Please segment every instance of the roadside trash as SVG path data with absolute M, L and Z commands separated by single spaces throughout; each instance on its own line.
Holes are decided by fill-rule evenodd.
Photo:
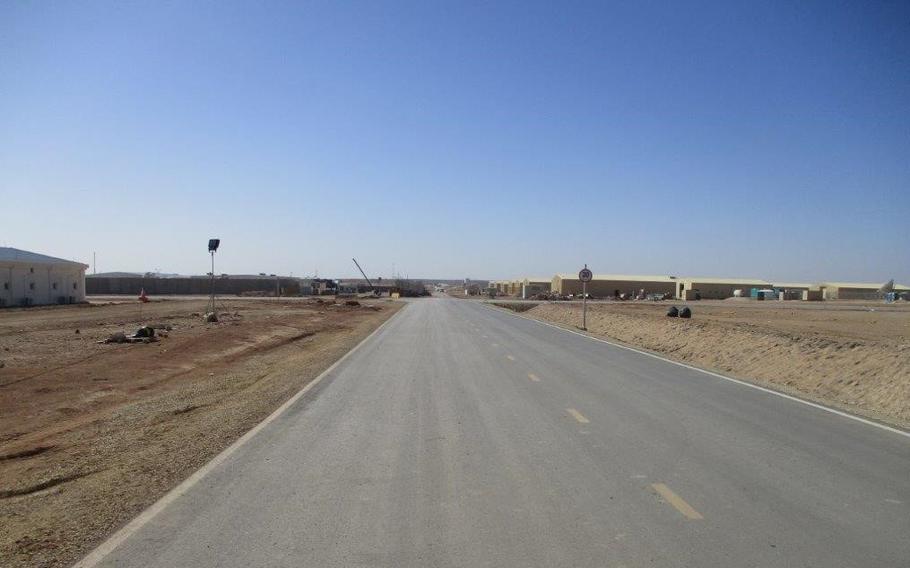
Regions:
M 4 361 L 0 361 L 0 368 L 1 368 L 5 367 L 5 363 Z
M 78 329 L 75 329 L 75 334 L 80 334 L 80 329 L 76 328 Z
M 673 306 L 668 309 L 668 310 L 666 314 L 667 317 L 678 317 L 679 315 L 679 311 L 677 307 Z
M 359 302 L 356 300 L 347 300 L 346 302 L 345 300 L 345 305 L 350 306 L 360 306 L 360 302 Z
M 122 332 L 115 332 L 104 341 L 104 343 L 123 343 L 127 342 L 126 335 Z
M 691 318 L 691 312 L 690 308 L 686 307 L 684 307 L 679 310 L 678 317 L 683 318 Z
M 143 303 L 147 303 L 150 301 L 145 292 L 144 288 L 142 288 L 139 295 L 138 300 Z
M 218 321 L 218 318 L 215 312 L 209 312 L 205 314 L 203 318 L 206 323 L 213 323 Z
M 157 341 L 154 328 L 148 326 L 144 326 L 137 329 L 137 330 L 133 335 L 127 336 L 124 332 L 120 331 L 111 334 L 107 339 L 97 342 L 100 343 L 109 344 L 114 343 L 118 344 L 123 343 L 149 343 Z

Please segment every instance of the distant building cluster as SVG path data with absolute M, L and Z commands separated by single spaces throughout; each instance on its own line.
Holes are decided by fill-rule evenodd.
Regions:
M 217 275 L 183 276 L 175 274 L 117 272 L 86 276 L 87 264 L 14 248 L 0 247 L 0 307 L 80 303 L 89 295 L 200 295 L 209 294 L 214 284 L 215 294 L 231 295 L 282 296 L 371 293 L 381 295 L 417 296 L 427 293 L 429 286 L 420 280 L 347 279 L 299 278 L 261 273 L 253 275 Z M 805 300 L 865 300 L 885 298 L 910 298 L 910 286 L 891 283 L 820 282 L 816 283 L 772 282 L 755 278 L 725 278 L 652 275 L 595 274 L 584 290 L 591 298 L 640 299 L 672 298 L 681 300 L 722 299 L 740 296 L 758 299 Z M 530 277 L 508 280 L 482 281 L 466 279 L 461 281 L 440 281 L 434 285 L 438 290 L 457 282 L 468 295 L 488 294 L 526 298 L 575 298 L 581 296 L 583 287 L 577 274 L 560 273 L 550 277 Z
M 752 297 L 758 299 L 812 300 L 860 300 L 877 299 L 891 291 L 897 296 L 910 294 L 910 287 L 899 284 L 888 285 L 883 283 L 822 282 L 817 283 L 775 282 L 753 278 L 681 277 L 666 275 L 595 274 L 584 290 L 591 298 L 642 299 L 660 296 L 681 300 L 722 299 L 737 297 Z M 582 284 L 577 275 L 560 273 L 550 277 L 531 277 L 509 280 L 490 281 L 490 291 L 497 295 L 520 297 L 526 299 L 544 296 L 561 297 L 580 297 L 582 293 Z

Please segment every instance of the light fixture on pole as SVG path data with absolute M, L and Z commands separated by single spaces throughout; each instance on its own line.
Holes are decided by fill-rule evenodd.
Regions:
M 214 255 L 220 244 L 220 239 L 209 239 L 208 244 L 208 250 L 211 256 L 211 276 L 210 299 L 210 307 L 209 311 L 214 314 L 216 313 L 215 304 L 215 288 L 214 281 L 215 277 L 214 266 Z

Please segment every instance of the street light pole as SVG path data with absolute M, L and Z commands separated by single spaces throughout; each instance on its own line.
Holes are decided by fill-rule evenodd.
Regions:
M 217 321 L 217 316 L 215 306 L 215 290 L 214 255 L 220 244 L 220 239 L 210 239 L 208 243 L 208 250 L 211 256 L 210 301 L 210 312 L 215 314 L 215 321 Z
M 210 307 L 209 311 L 213 313 L 215 312 L 215 299 L 214 276 L 214 256 L 215 250 L 210 250 L 211 260 L 210 287 Z

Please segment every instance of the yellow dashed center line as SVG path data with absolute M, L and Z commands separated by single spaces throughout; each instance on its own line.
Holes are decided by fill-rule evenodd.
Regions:
M 512 355 L 508 355 L 505 357 L 511 361 L 515 361 L 515 359 Z
M 653 489 L 682 514 L 690 520 L 700 520 L 704 517 L 680 497 L 673 492 L 669 487 L 661 483 L 657 483 L 650 485 Z
M 540 381 L 540 378 L 536 375 L 533 373 L 528 373 L 528 377 L 531 381 L 538 382 Z
M 588 419 L 577 410 L 573 408 L 567 408 L 567 412 L 575 418 L 579 423 L 586 424 L 590 422 Z

